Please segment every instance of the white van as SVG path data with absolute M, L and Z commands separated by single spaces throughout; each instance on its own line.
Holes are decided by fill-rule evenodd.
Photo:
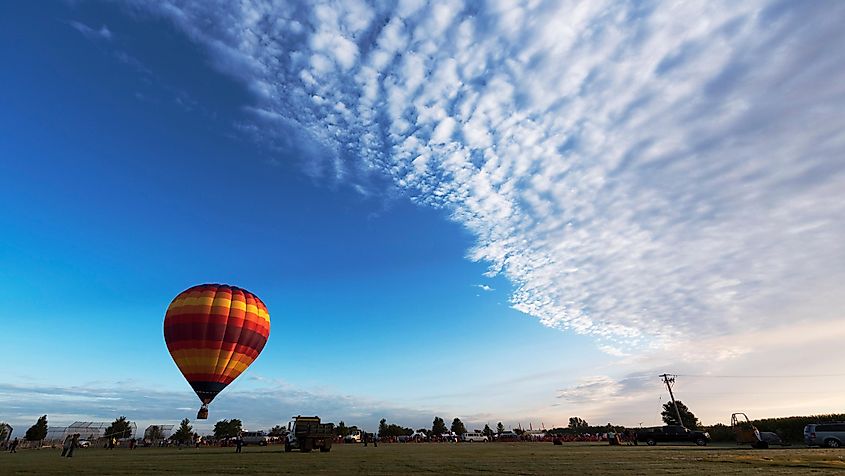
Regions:
M 244 445 L 252 445 L 267 446 L 269 439 L 264 433 L 263 431 L 258 431 L 254 432 L 242 432 L 242 440 Z
M 488 442 L 488 438 L 484 434 L 477 432 L 473 432 L 471 433 L 464 433 L 462 436 L 462 441 L 469 442 Z

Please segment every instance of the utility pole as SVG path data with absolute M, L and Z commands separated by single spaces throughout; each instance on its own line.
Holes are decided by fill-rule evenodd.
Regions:
M 673 394 L 671 384 L 675 382 L 675 375 L 668 374 L 665 373 L 658 376 L 663 378 L 665 384 L 669 392 L 680 426 L 685 427 L 683 422 L 676 402 Z

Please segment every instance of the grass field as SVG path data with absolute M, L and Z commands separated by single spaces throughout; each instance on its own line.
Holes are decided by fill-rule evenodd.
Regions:
M 221 475 L 294 474 L 443 474 L 568 474 L 591 475 L 622 474 L 628 475 L 681 474 L 845 474 L 845 450 L 811 449 L 800 447 L 764 450 L 741 449 L 731 446 L 720 447 L 664 446 L 611 447 L 606 445 L 570 443 L 560 446 L 544 443 L 444 444 L 383 444 L 376 448 L 357 445 L 336 445 L 330 453 L 285 453 L 278 447 L 245 447 L 243 454 L 235 454 L 232 448 L 169 449 L 150 448 L 105 450 L 101 449 L 79 449 L 72 459 L 60 458 L 58 449 L 22 450 L 16 454 L 0 453 L 0 474 L 41 475 L 85 474 L 102 475 L 157 474 L 161 475 L 184 474 Z

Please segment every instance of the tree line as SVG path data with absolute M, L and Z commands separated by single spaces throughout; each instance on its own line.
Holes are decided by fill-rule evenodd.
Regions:
M 803 442 L 803 429 L 807 424 L 836 421 L 845 421 L 845 414 L 825 414 L 821 415 L 758 419 L 751 422 L 761 431 L 775 432 L 788 442 Z M 714 441 L 732 441 L 735 437 L 729 425 L 719 423 L 705 427 L 694 414 L 682 401 L 677 400 L 677 412 L 671 402 L 667 402 L 662 405 L 661 418 L 666 425 L 679 425 L 677 413 L 681 416 L 680 424 L 691 429 L 708 431 Z M 379 421 L 378 433 L 381 438 L 410 436 L 416 433 L 424 433 L 428 435 L 442 435 L 450 432 L 459 435 L 467 433 L 466 425 L 458 418 L 454 418 L 448 428 L 443 418 L 435 416 L 431 428 L 420 428 L 416 430 L 412 428 L 390 423 L 384 417 Z M 591 425 L 581 417 L 570 417 L 567 427 L 552 428 L 546 432 L 553 435 L 576 434 L 598 434 L 610 431 L 623 431 L 625 427 L 609 423 L 597 426 Z M 242 421 L 238 419 L 224 419 L 215 423 L 213 430 L 213 437 L 218 440 L 236 437 L 242 432 Z M 131 422 L 124 416 L 120 416 L 105 429 L 104 436 L 110 438 L 124 439 L 132 436 Z M 48 422 L 47 415 L 43 415 L 25 432 L 25 439 L 29 441 L 40 441 L 46 438 L 48 430 Z M 170 439 L 176 442 L 189 443 L 196 440 L 199 435 L 193 431 L 189 418 L 184 418 Z M 358 430 L 358 426 L 348 426 L 341 420 L 335 428 L 337 436 L 344 437 Z M 486 423 L 481 433 L 492 439 L 494 435 L 503 433 L 505 429 L 502 422 L 498 422 L 494 431 Z M 160 427 L 151 425 L 148 437 L 153 440 L 163 439 L 163 433 Z M 268 436 L 283 436 L 287 430 L 284 426 L 276 425 L 268 432 Z M 515 433 L 522 433 L 522 429 L 515 429 Z

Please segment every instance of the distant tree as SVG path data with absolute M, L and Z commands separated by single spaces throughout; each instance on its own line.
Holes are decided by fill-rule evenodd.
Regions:
M 0 446 L 7 440 L 8 440 L 11 435 L 9 433 L 9 428 L 12 428 L 5 422 L 0 422 Z
M 406 428 L 399 425 L 393 424 L 388 424 L 384 418 L 380 421 L 378 433 L 380 437 L 384 438 L 389 437 L 396 437 L 405 435 L 410 436 L 415 432 L 412 428 Z
M 284 435 L 286 431 L 286 427 L 284 427 L 280 425 L 276 425 L 269 430 L 268 436 L 278 437 Z
M 179 429 L 171 436 L 171 439 L 180 443 L 186 443 L 192 441 L 193 437 L 192 431 L 192 427 L 188 418 L 185 418 L 181 421 Z
M 663 410 L 661 414 L 663 421 L 668 425 L 677 425 L 681 424 L 687 428 L 692 429 L 699 429 L 700 423 L 696 416 L 690 411 L 688 407 L 678 400 L 676 402 L 683 423 L 678 423 L 674 405 L 669 401 L 663 404 Z
M 242 423 L 240 419 L 224 420 L 216 421 L 213 432 L 216 439 L 223 439 L 237 436 L 242 431 Z
M 433 423 L 431 431 L 433 435 L 439 435 L 444 434 L 448 431 L 443 419 L 439 417 L 434 417 Z
M 494 433 L 492 429 L 489 426 L 489 424 L 485 424 L 484 428 L 482 432 L 488 439 L 492 439 Z
M 151 425 L 147 432 L 147 436 L 151 441 L 155 441 L 160 440 L 164 438 L 163 432 L 160 426 L 156 425 Z
M 346 425 L 344 421 L 340 421 L 336 428 L 336 432 L 338 436 L 344 437 L 348 435 L 349 434 L 349 430 Z
M 452 433 L 460 435 L 467 433 L 465 426 L 458 417 L 454 418 L 450 428 Z
M 130 423 L 125 416 L 121 416 L 114 421 L 110 426 L 106 428 L 104 436 L 111 438 L 113 437 L 119 439 L 131 437 L 132 431 Z
M 585 420 L 584 420 L 579 417 L 569 417 L 569 423 L 568 428 L 575 430 L 582 430 L 590 426 Z
M 505 430 L 504 425 L 501 423 L 503 422 L 498 422 L 497 427 L 497 434 L 500 434 L 504 432 Z
M 408 427 L 402 427 L 398 425 L 390 424 L 388 427 L 388 435 L 397 437 L 400 436 L 409 436 L 413 434 L 414 430 Z
M 26 441 L 40 441 L 46 438 L 48 428 L 47 415 L 43 415 L 43 416 L 39 418 L 35 424 L 26 431 L 25 436 Z

